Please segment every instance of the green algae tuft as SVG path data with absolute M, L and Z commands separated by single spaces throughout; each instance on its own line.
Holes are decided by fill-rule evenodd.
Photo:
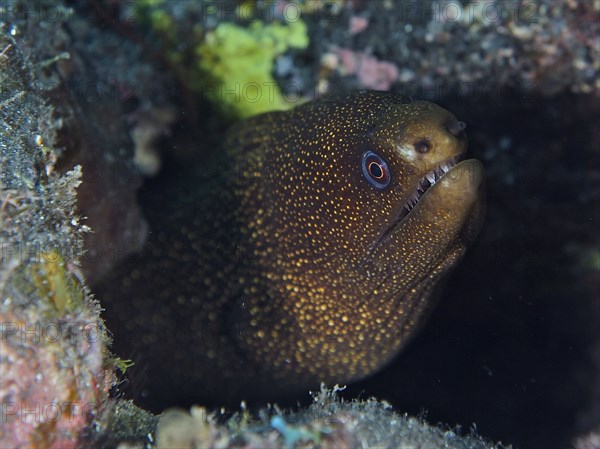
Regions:
M 196 48 L 199 57 L 198 66 L 202 75 L 199 88 L 203 89 L 205 97 L 216 105 L 222 105 L 223 111 L 226 115 L 240 118 L 244 118 L 261 113 L 276 110 L 286 110 L 296 105 L 284 98 L 279 87 L 272 76 L 273 67 L 276 57 L 281 55 L 291 48 L 302 49 L 308 47 L 308 40 L 306 24 L 299 20 L 288 24 L 274 23 L 266 25 L 260 21 L 256 21 L 246 28 L 230 23 L 222 23 L 215 30 L 208 33 L 205 40 Z

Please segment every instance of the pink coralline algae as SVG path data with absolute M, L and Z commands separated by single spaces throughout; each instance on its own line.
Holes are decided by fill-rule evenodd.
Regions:
M 352 36 L 360 33 L 367 29 L 369 23 L 368 19 L 358 16 L 352 16 L 349 20 L 349 32 Z
M 28 301 L 17 290 L 7 289 L 4 303 L 10 303 L 8 307 L 0 307 L 0 374 L 1 378 L 0 391 L 2 422 L 0 429 L 0 448 L 74 449 L 80 446 L 82 433 L 100 411 L 112 378 L 105 368 L 106 342 L 103 325 L 98 320 L 94 305 L 86 303 L 83 293 L 79 293 L 62 260 L 34 264 L 34 271 L 29 272 L 35 288 L 29 291 L 35 298 L 35 291 L 49 300 L 28 304 L 27 309 L 20 306 Z M 23 278 L 16 283 L 21 285 L 28 281 Z
M 389 90 L 393 84 L 398 80 L 399 74 L 398 68 L 393 62 L 379 60 L 373 56 L 363 52 L 357 52 L 347 49 L 338 49 L 337 54 L 339 59 L 341 71 L 347 75 L 356 74 L 360 83 L 363 88 L 378 90 Z

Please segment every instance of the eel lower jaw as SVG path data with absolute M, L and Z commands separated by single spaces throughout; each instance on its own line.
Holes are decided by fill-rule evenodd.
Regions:
M 424 175 L 420 180 L 417 186 L 409 196 L 403 208 L 392 224 L 392 228 L 399 224 L 418 203 L 426 192 L 449 172 L 452 168 L 465 159 L 465 153 L 462 153 L 448 159 Z
M 446 160 L 428 172 L 418 181 L 417 185 L 409 195 L 404 205 L 400 210 L 398 214 L 391 223 L 372 246 L 371 249 L 375 248 L 399 226 L 400 226 L 405 219 L 413 209 L 415 209 L 426 192 L 451 171 L 454 167 L 465 159 L 465 153 L 463 152 Z

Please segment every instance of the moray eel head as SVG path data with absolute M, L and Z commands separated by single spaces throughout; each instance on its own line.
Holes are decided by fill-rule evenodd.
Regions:
M 389 93 L 361 92 L 349 96 L 309 103 L 289 112 L 264 114 L 245 122 L 232 133 L 228 146 L 241 171 L 236 190 L 244 209 L 252 280 L 244 289 L 235 312 L 235 324 L 242 327 L 238 345 L 263 367 L 265 377 L 297 387 L 323 382 L 349 382 L 372 374 L 394 357 L 418 327 L 434 299 L 436 287 L 462 255 L 481 227 L 483 171 L 479 161 L 465 159 L 467 144 L 464 123 L 442 108 L 426 101 L 412 102 Z

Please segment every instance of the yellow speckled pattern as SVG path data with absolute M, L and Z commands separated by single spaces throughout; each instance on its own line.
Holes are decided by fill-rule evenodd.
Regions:
M 226 152 L 217 157 L 219 172 L 198 182 L 198 187 L 184 192 L 180 203 L 157 215 L 147 249 L 105 282 L 100 291 L 118 355 L 136 360 L 142 400 L 154 406 L 205 400 L 224 402 L 257 398 L 274 398 L 283 393 L 316 387 L 319 382 L 346 383 L 372 374 L 393 358 L 422 321 L 438 281 L 456 264 L 481 227 L 482 167 L 472 159 L 455 164 L 466 149 L 466 134 L 454 130 L 459 120 L 445 110 L 429 102 L 409 102 L 390 93 L 362 92 L 346 96 L 309 103 L 288 112 L 267 113 L 238 124 L 229 134 L 225 143 Z M 366 179 L 361 166 L 366 151 L 373 151 L 386 161 L 392 179 L 386 188 L 377 188 Z M 430 187 L 406 217 L 402 211 L 425 175 L 451 159 L 454 166 Z

